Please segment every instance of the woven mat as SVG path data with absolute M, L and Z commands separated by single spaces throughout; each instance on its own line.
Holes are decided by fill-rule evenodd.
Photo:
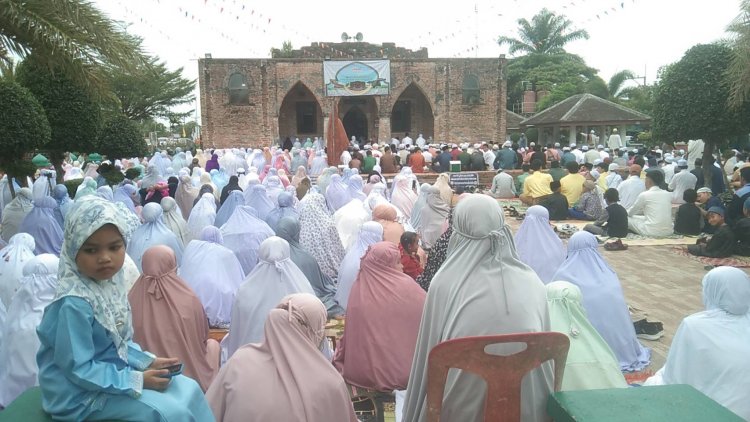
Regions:
M 653 369 L 647 368 L 640 371 L 634 372 L 624 372 L 623 374 L 627 383 L 630 385 L 641 385 L 650 377 L 654 374 Z
M 624 243 L 630 246 L 652 246 L 675 245 L 688 245 L 695 244 L 697 237 L 678 235 L 674 235 L 658 238 L 641 236 L 630 232 L 626 238 L 622 239 Z M 601 240 L 605 242 L 611 238 L 602 236 L 596 236 Z
M 710 265 L 715 267 L 722 266 L 729 266 L 741 268 L 746 268 L 750 267 L 750 258 L 736 255 L 726 258 L 713 258 L 693 255 L 688 252 L 686 247 L 675 247 L 670 249 L 673 253 L 684 256 L 707 265 Z

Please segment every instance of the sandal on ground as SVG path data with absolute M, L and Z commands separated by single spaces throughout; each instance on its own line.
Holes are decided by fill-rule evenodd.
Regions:
M 621 239 L 617 239 L 617 240 L 610 242 L 604 244 L 604 249 L 610 251 L 621 251 L 626 250 L 628 249 L 628 245 L 622 243 Z

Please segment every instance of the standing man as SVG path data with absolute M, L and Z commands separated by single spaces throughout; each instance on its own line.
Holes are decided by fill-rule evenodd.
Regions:
M 609 137 L 607 144 L 611 151 L 618 149 L 623 147 L 622 140 L 619 134 L 618 133 L 618 129 L 614 128 L 612 133 Z
M 705 145 L 701 138 L 697 140 L 689 140 L 687 149 L 688 157 L 687 155 L 688 167 L 689 170 L 693 170 L 695 167 L 695 163 L 696 159 L 701 159 Z
M 677 164 L 677 173 L 673 176 L 672 180 L 669 184 L 669 190 L 672 191 L 672 204 L 684 204 L 683 195 L 686 189 L 695 189 L 698 178 L 687 170 L 688 166 L 686 160 L 679 160 Z
M 493 168 L 494 162 L 496 158 L 495 153 L 492 151 L 487 143 L 482 144 L 483 157 L 484 155 L 485 169 L 483 170 L 488 170 L 486 169 L 492 170 Z
M 412 138 L 409 137 L 409 133 L 407 132 L 406 132 L 403 139 L 403 145 L 407 146 L 407 147 L 412 145 L 413 143 L 413 142 Z

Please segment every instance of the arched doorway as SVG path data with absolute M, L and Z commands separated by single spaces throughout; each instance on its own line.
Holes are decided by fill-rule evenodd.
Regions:
M 411 83 L 401 94 L 394 103 L 391 114 L 391 128 L 392 136 L 397 136 L 402 137 L 408 132 L 413 139 L 421 133 L 426 138 L 434 136 L 434 118 L 432 109 L 428 99 L 417 84 Z
M 302 139 L 307 137 L 322 136 L 324 130 L 322 110 L 316 98 L 310 89 L 300 81 L 293 85 L 284 98 L 280 107 L 278 117 L 279 136 L 283 139 L 287 137 L 298 137 Z
M 347 111 L 342 121 L 347 134 L 350 138 L 355 135 L 357 140 L 364 139 L 368 139 L 368 119 L 364 112 L 357 106 L 354 106 Z

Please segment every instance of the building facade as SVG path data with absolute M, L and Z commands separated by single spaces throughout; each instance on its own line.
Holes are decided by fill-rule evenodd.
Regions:
M 420 133 L 437 141 L 474 142 L 506 139 L 506 101 L 505 58 L 428 58 L 426 49 L 411 51 L 386 43 L 379 45 L 360 42 L 346 43 L 314 43 L 310 46 L 284 53 L 284 58 L 277 49 L 271 59 L 200 59 L 198 63 L 202 133 L 201 141 L 205 147 L 265 146 L 287 137 L 324 137 L 335 105 L 349 137 L 355 136 L 359 139 L 387 141 L 396 136 L 402 137 L 408 132 L 413 139 Z M 353 60 L 386 59 L 390 61 L 390 89 L 388 95 L 330 97 L 325 95 L 322 64 L 326 60 Z

